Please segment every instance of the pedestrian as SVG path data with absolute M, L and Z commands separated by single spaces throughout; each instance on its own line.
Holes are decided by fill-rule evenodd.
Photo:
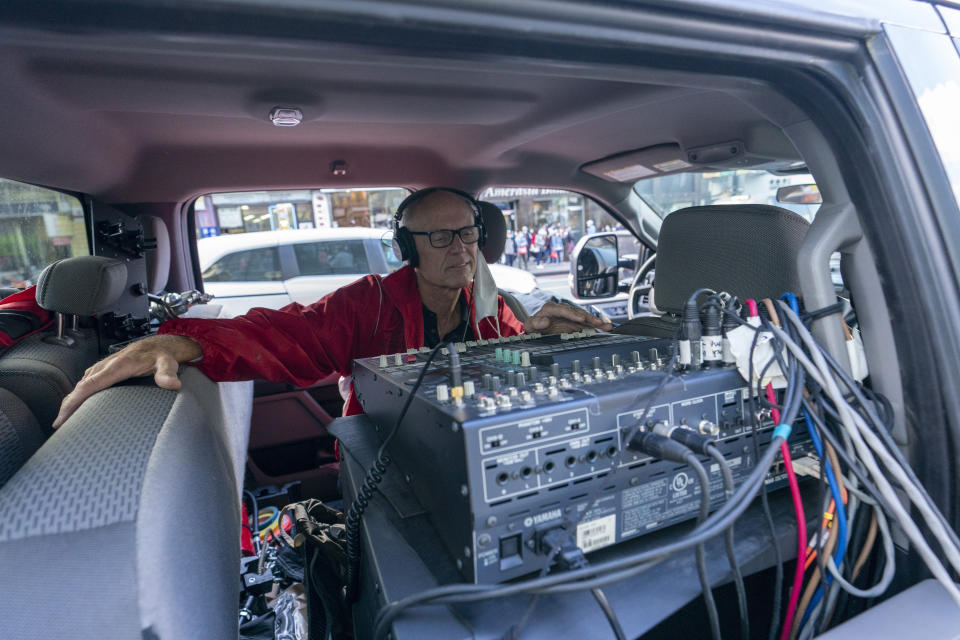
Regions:
M 528 228 L 524 225 L 521 231 L 518 235 L 517 240 L 517 253 L 522 269 L 529 270 L 529 257 L 530 237 Z
M 503 256 L 507 265 L 508 266 L 513 267 L 516 258 L 517 250 L 517 243 L 513 230 L 508 230 L 504 248 L 504 252 Z
M 564 240 L 566 251 L 566 256 L 571 256 L 574 249 L 575 243 L 573 235 L 572 229 L 569 225 L 565 227 Z
M 563 260 L 563 252 L 564 254 L 563 240 L 559 228 L 554 227 L 550 237 L 551 260 L 555 263 L 560 264 Z
M 546 226 L 541 226 L 534 239 L 534 244 L 536 248 L 537 269 L 543 269 L 543 261 L 547 259 L 548 249 L 548 234 Z

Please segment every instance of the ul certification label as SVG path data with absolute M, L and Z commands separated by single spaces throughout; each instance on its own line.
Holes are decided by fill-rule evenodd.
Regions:
M 577 526 L 576 538 L 577 544 L 584 553 L 613 544 L 616 536 L 616 514 L 612 514 L 601 518 L 582 523 Z

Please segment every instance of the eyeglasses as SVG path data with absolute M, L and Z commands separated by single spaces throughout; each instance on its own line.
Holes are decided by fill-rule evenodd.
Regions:
M 428 232 L 422 232 L 410 231 L 410 235 L 421 235 L 428 236 L 430 245 L 435 248 L 446 248 L 452 244 L 455 235 L 460 237 L 462 244 L 473 244 L 478 242 L 480 235 L 480 227 L 477 225 L 470 225 L 455 230 L 445 229 L 436 230 Z

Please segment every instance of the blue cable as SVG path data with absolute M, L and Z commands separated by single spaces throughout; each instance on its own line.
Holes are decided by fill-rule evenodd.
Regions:
M 835 552 L 835 564 L 840 567 L 845 553 L 846 545 L 847 524 L 846 512 L 835 476 L 829 459 L 824 457 L 822 443 L 815 426 L 804 407 L 803 412 L 806 425 L 817 452 L 825 466 L 825 472 L 835 504 L 837 525 L 839 529 L 839 538 L 837 548 Z M 801 619 L 800 627 L 806 624 L 816 606 L 823 597 L 824 588 L 822 584 L 815 593 Z M 828 586 L 832 581 L 832 575 L 828 573 L 823 578 L 823 583 Z
M 825 473 L 835 505 L 837 525 L 839 529 L 839 539 L 835 555 L 835 564 L 840 567 L 845 553 L 847 532 L 847 521 L 845 509 L 841 494 L 829 458 L 824 456 L 822 442 L 813 423 L 805 407 L 802 411 L 807 429 L 818 455 L 825 466 Z M 816 606 L 823 597 L 824 585 L 829 585 L 832 581 L 832 575 L 828 574 L 823 577 L 823 583 L 816 591 L 801 619 L 800 627 L 806 624 Z M 791 310 L 799 316 L 799 305 L 796 296 L 791 292 L 785 292 L 781 298 L 790 306 Z

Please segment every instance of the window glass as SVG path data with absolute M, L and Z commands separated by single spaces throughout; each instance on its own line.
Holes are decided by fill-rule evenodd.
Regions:
M 811 222 L 820 204 L 778 203 L 777 192 L 781 187 L 815 183 L 810 174 L 780 176 L 761 170 L 732 170 L 730 171 L 677 173 L 638 181 L 634 186 L 634 190 L 647 205 L 662 218 L 672 212 L 685 207 L 719 204 L 763 204 L 772 205 L 792 210 Z
M 370 272 L 363 240 L 335 240 L 307 243 L 298 243 L 293 245 L 299 269 L 299 275 L 304 276 L 352 274 L 365 274 Z
M 280 281 L 282 277 L 277 246 L 240 251 L 229 254 L 216 261 L 202 273 L 202 280 L 212 282 Z
M 500 263 L 528 270 L 540 269 L 549 264 L 561 264 L 569 262 L 570 255 L 577 241 L 585 234 L 601 231 L 620 230 L 624 227 L 602 207 L 590 198 L 575 192 L 549 188 L 527 187 L 491 187 L 481 193 L 478 199 L 496 204 L 504 214 L 508 237 Z
M 321 229 L 345 227 L 389 228 L 393 213 L 402 200 L 410 193 L 407 189 L 392 187 L 373 187 L 364 189 L 305 189 L 217 193 L 201 196 L 194 203 L 197 237 L 202 238 L 262 231 Z
M 51 190 L 8 180 L 0 179 L 0 286 L 22 288 L 35 284 L 40 272 L 49 264 L 60 259 L 89 254 L 82 205 L 77 198 Z
M 392 242 L 379 241 L 379 245 L 381 246 L 388 268 L 391 272 L 401 267 L 403 263 L 399 257 L 394 251 Z

